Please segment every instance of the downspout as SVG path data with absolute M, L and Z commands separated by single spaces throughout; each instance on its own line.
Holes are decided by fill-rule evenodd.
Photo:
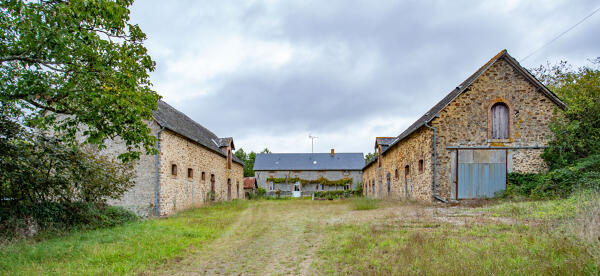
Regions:
M 160 162 L 160 136 L 161 132 L 165 129 L 165 127 L 161 127 L 161 129 L 157 132 L 156 137 L 157 138 L 156 143 L 156 151 L 157 149 L 155 167 L 156 168 L 155 175 L 155 215 L 158 216 L 160 215 L 159 208 L 159 202 L 160 204 L 159 197 L 160 196 L 159 189 L 159 174 L 160 166 L 159 168 Z
M 436 137 L 436 129 L 428 124 L 430 122 L 425 122 L 425 126 L 433 130 L 433 140 L 434 160 L 434 172 L 433 179 L 434 177 L 433 185 L 434 183 L 433 197 L 438 200 L 444 203 L 447 203 L 447 200 L 440 198 L 437 194 L 437 156 Z M 436 114 L 436 116 L 434 118 L 438 116 Z

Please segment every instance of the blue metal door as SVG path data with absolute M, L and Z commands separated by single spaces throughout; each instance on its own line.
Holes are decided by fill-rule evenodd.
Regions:
M 458 185 L 457 190 L 459 199 L 468 199 L 475 198 L 492 197 L 497 193 L 506 189 L 506 150 L 458 150 Z

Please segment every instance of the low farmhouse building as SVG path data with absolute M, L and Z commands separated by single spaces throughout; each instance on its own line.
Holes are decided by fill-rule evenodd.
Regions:
M 255 177 L 257 182 L 258 187 L 262 187 L 267 191 L 267 195 L 278 196 L 292 196 L 296 197 L 305 196 L 310 196 L 317 191 L 344 190 L 349 190 L 358 188 L 362 179 L 362 170 L 365 161 L 362 153 L 335 153 L 332 148 L 331 153 L 278 153 L 257 154 L 254 166 Z
M 246 177 L 243 179 L 244 187 L 243 185 L 245 199 L 246 198 L 249 198 L 250 194 L 251 193 L 252 193 L 258 188 L 255 177 Z
M 169 215 L 181 210 L 201 205 L 209 201 L 218 201 L 235 199 L 244 197 L 243 184 L 243 163 L 233 155 L 234 145 L 232 138 L 219 138 L 213 133 L 163 101 L 160 101 L 149 125 L 153 133 L 158 139 L 156 146 L 160 153 L 156 155 L 142 155 L 135 165 L 136 174 L 134 186 L 119 200 L 109 202 L 110 204 L 122 206 L 133 211 L 142 216 L 155 215 Z M 121 142 L 108 143 L 108 148 L 102 151 L 117 155 L 125 149 Z
M 554 116 L 561 116 L 561 111 L 566 108 L 564 103 L 512 57 L 504 49 L 453 90 L 407 129 L 396 137 L 378 137 L 375 144 L 376 157 L 363 168 L 364 193 L 371 197 L 409 198 L 426 201 L 491 197 L 506 188 L 507 173 L 514 172 L 530 173 L 546 170 L 545 164 L 540 155 L 552 136 L 549 126 Z

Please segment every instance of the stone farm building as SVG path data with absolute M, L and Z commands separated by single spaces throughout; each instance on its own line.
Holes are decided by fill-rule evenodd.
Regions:
M 552 136 L 549 125 L 554 116 L 561 116 L 561 111 L 566 108 L 565 104 L 504 50 L 484 65 L 397 137 L 377 137 L 375 144 L 376 157 L 363 168 L 364 193 L 372 197 L 410 198 L 424 201 L 464 199 L 494 196 L 495 193 L 505 189 L 507 172 L 536 172 L 547 169 L 540 155 Z
M 362 170 L 365 161 L 362 153 L 335 153 L 332 148 L 331 153 L 279 153 L 257 154 L 254 166 L 255 175 L 258 187 L 262 187 L 266 190 L 268 195 L 293 196 L 297 197 L 304 196 L 311 196 L 315 191 L 346 190 L 358 188 L 362 179 Z
M 233 155 L 234 145 L 232 138 L 219 138 L 213 133 L 161 100 L 149 125 L 153 134 L 158 137 L 157 147 L 159 151 L 159 155 L 142 155 L 135 165 L 136 174 L 134 187 L 127 191 L 120 200 L 109 202 L 110 204 L 122 206 L 143 216 L 152 215 L 169 215 L 181 210 L 201 205 L 206 202 L 212 200 L 220 201 L 244 197 L 243 184 L 243 163 Z M 108 144 L 107 151 L 117 153 L 124 149 L 123 145 L 119 143 Z

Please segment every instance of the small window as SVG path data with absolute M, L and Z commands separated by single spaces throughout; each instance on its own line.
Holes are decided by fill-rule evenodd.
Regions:
M 173 176 L 177 176 L 177 166 L 176 164 L 172 164 L 171 167 L 171 172 Z
M 213 174 L 211 174 L 211 178 L 210 181 L 213 182 L 215 181 L 215 175 Z
M 192 168 L 188 168 L 188 172 L 187 174 L 188 178 L 193 178 L 193 170 Z
M 399 172 L 397 168 L 395 170 L 395 179 L 398 179 L 399 177 Z
M 205 181 L 205 172 L 202 172 L 201 175 L 201 180 L 204 181 Z
M 406 165 L 405 168 L 405 177 L 408 177 L 410 173 L 410 169 L 409 165 Z
M 420 161 L 419 159 L 418 166 L 419 173 L 423 173 L 424 169 L 424 161 L 422 158 Z

